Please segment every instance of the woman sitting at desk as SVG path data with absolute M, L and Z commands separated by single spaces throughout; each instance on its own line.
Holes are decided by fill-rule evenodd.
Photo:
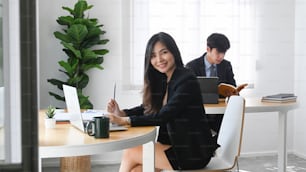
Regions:
M 120 110 L 116 101 L 112 99 L 108 104 L 107 108 L 111 122 L 121 125 L 142 126 L 160 126 L 157 142 L 155 144 L 155 167 L 157 172 L 162 169 L 171 170 L 178 170 L 197 169 L 205 167 L 212 157 L 217 145 L 213 140 L 207 121 L 198 83 L 195 76 L 189 70 L 184 68 L 179 50 L 173 38 L 166 33 L 161 32 L 152 36 L 147 45 L 145 55 L 145 67 L 143 97 L 143 102 L 141 106 L 126 110 Z M 138 146 L 124 151 L 120 168 L 120 172 L 141 171 L 142 167 L 142 146 Z

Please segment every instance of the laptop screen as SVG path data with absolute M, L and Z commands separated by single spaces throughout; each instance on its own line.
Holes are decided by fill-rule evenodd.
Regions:
M 197 79 L 199 83 L 201 91 L 202 99 L 203 103 L 206 104 L 217 104 L 218 102 L 219 97 L 218 92 L 218 77 L 206 77 L 198 76 Z
M 70 86 L 66 85 L 63 85 L 63 89 L 64 93 L 67 111 L 70 113 L 81 113 L 80 108 L 77 92 L 75 87 Z
M 83 121 L 80 107 L 77 93 L 77 89 L 74 87 L 66 85 L 63 85 L 63 88 L 67 110 L 70 115 L 70 123 L 75 127 L 81 130 L 81 131 L 85 131 L 84 124 L 83 126 Z

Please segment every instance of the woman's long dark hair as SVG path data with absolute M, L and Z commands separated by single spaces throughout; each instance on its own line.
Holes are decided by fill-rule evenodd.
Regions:
M 158 42 L 162 43 L 171 53 L 173 55 L 175 62 L 177 68 L 183 67 L 183 63 L 182 61 L 180 52 L 176 44 L 174 39 L 168 34 L 163 32 L 159 32 L 151 37 L 147 44 L 146 49 L 145 56 L 144 73 L 144 77 L 143 100 L 143 104 L 145 109 L 145 113 L 147 114 L 156 113 L 161 109 L 162 105 L 163 97 L 165 93 L 167 86 L 167 78 L 165 74 L 161 73 L 154 68 L 151 63 L 152 52 L 155 45 Z

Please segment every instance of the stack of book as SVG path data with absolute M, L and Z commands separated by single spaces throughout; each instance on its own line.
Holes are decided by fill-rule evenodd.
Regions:
M 282 93 L 278 94 L 270 95 L 262 97 L 262 102 L 276 102 L 280 103 L 291 102 L 296 102 L 297 96 L 293 95 L 295 94 L 289 93 Z

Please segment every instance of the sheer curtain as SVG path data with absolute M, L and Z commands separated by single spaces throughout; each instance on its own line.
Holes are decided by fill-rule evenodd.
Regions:
M 235 78 L 238 84 L 243 82 L 254 83 L 253 77 L 255 72 L 256 48 L 256 24 L 255 13 L 256 9 L 255 0 L 213 0 L 147 0 L 132 0 L 130 5 L 131 21 L 131 47 L 129 63 L 130 63 L 129 72 L 124 73 L 129 79 L 127 85 L 136 85 L 141 86 L 143 82 L 143 73 L 144 53 L 148 39 L 154 34 L 161 31 L 166 32 L 173 36 L 177 43 L 182 55 L 183 61 L 185 64 L 189 61 L 202 55 L 206 49 L 206 38 L 212 33 L 217 32 L 225 34 L 229 38 L 231 43 L 231 47 L 224 57 L 232 62 Z

